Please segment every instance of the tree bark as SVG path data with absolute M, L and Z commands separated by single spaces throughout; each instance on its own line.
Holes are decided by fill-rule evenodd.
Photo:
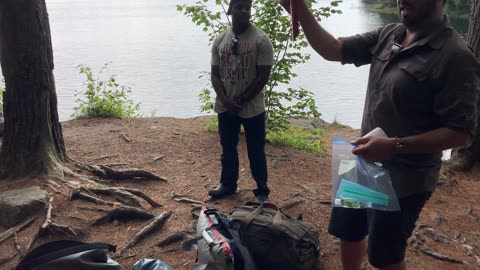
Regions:
M 62 165 L 65 155 L 65 149 L 62 131 L 58 116 L 56 91 L 53 73 L 54 65 L 49 20 L 45 0 L 0 0 L 0 58 L 6 89 L 4 96 L 4 104 L 5 132 L 0 155 L 0 177 L 11 177 L 36 176 L 44 174 L 54 174 L 59 176 L 63 174 Z
M 472 0 L 471 3 L 472 4 L 471 8 L 469 28 L 468 32 L 467 41 L 469 45 L 473 50 L 475 57 L 480 60 L 480 0 Z
M 452 150 L 452 154 L 451 158 L 447 163 L 447 167 L 454 170 L 460 171 L 464 171 L 469 170 L 474 166 L 477 161 L 480 161 L 480 110 L 478 113 L 478 121 L 476 135 L 473 142 L 470 146 L 462 148 Z M 480 0 L 471 0 L 471 10 L 470 15 L 469 28 L 467 38 L 467 44 L 471 47 L 476 58 L 480 61 Z M 480 109 L 480 103 L 479 106 Z

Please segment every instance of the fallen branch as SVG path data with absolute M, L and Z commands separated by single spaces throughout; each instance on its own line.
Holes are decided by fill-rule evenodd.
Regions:
M 174 198 L 175 201 L 183 203 L 190 203 L 200 205 L 205 205 L 205 203 L 200 201 L 188 198 L 183 198 L 183 197 L 181 198 Z
M 296 184 L 301 187 L 306 191 L 312 194 L 317 194 L 317 192 L 313 189 L 300 182 L 297 182 Z
M 94 196 L 83 193 L 81 188 L 74 188 L 76 189 L 72 189 L 70 195 L 70 201 L 77 199 L 79 199 L 87 201 L 92 202 L 98 205 L 108 205 L 112 206 L 116 205 L 115 203 L 106 201 L 103 200 L 95 197 Z
M 450 240 L 446 235 L 439 233 L 438 233 L 432 228 L 428 228 L 424 229 L 424 231 L 427 235 L 435 241 L 437 242 L 441 242 L 446 243 L 450 242 Z
M 299 198 L 301 199 L 292 200 L 287 202 L 280 206 L 280 209 L 286 210 L 294 207 L 301 204 L 306 202 L 306 199 L 304 198 Z
M 138 208 L 122 206 L 109 211 L 105 216 L 97 219 L 93 224 L 93 226 L 95 226 L 106 223 L 111 222 L 114 220 L 127 221 L 127 220 L 140 219 L 151 219 L 155 217 L 154 215 L 143 210 Z
M 161 155 L 156 157 L 151 161 L 154 162 L 155 162 L 166 157 L 166 155 Z
M 122 133 L 122 137 L 124 138 L 126 142 L 130 142 L 131 140 L 127 135 L 126 133 Z
M 164 212 L 152 220 L 143 227 L 140 232 L 137 233 L 126 245 L 122 250 L 122 252 L 127 249 L 132 247 L 139 243 L 142 239 L 155 230 L 161 228 L 172 214 L 172 213 L 173 212 L 169 211 L 168 212 Z
M 91 162 L 99 160 L 104 159 L 115 156 L 117 155 L 105 155 L 103 156 L 99 156 L 101 157 L 94 158 L 90 160 Z
M 0 234 L 0 244 L 15 234 L 20 231 L 24 228 L 31 224 L 37 217 L 33 217 L 24 222 L 5 231 L 1 233 Z
M 156 244 L 160 247 L 164 247 L 176 242 L 186 239 L 188 237 L 186 233 L 184 232 L 176 232 L 168 236 L 164 239 L 158 242 L 160 243 Z
M 111 163 L 107 164 L 104 164 L 102 165 L 110 167 L 115 166 L 121 166 L 130 165 L 127 163 Z
M 454 258 L 438 253 L 426 248 L 421 248 L 423 249 L 420 249 L 424 254 L 430 256 L 439 260 L 445 261 L 458 264 L 465 264 L 465 262 L 461 260 Z

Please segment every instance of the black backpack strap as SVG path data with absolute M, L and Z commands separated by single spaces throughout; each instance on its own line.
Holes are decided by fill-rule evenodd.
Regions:
M 30 269 L 34 266 L 44 264 L 62 257 L 85 251 L 99 249 L 104 249 L 110 252 L 115 252 L 117 246 L 106 243 L 101 242 L 93 243 L 85 243 L 76 241 L 62 240 L 60 241 L 56 241 L 50 242 L 38 247 L 30 253 L 17 265 L 16 270 L 26 270 Z

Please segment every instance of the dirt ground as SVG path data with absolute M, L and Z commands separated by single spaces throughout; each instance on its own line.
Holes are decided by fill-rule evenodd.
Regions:
M 191 205 L 173 200 L 174 194 L 205 202 L 227 213 L 244 202 L 253 199 L 254 182 L 250 175 L 244 138 L 239 142 L 240 169 L 239 192 L 232 197 L 220 200 L 208 201 L 207 191 L 218 183 L 220 167 L 220 147 L 217 134 L 204 131 L 203 124 L 207 117 L 185 119 L 165 118 L 147 118 L 122 120 L 108 119 L 86 119 L 63 122 L 63 129 L 68 155 L 73 159 L 82 163 L 110 165 L 115 168 L 139 168 L 151 171 L 166 178 L 169 182 L 129 180 L 117 181 L 109 185 L 140 189 L 163 206 L 154 209 L 141 199 L 146 210 L 156 215 L 166 211 L 173 211 L 172 215 L 163 228 L 149 236 L 116 260 L 128 270 L 140 258 L 154 258 L 163 260 L 175 269 L 191 269 L 196 257 L 195 251 L 180 251 L 180 243 L 175 243 L 162 248 L 156 244 L 172 233 L 192 229 Z M 480 257 L 480 167 L 468 173 L 443 172 L 438 189 L 426 206 L 417 225 L 416 236 L 417 241 L 412 238 L 408 247 L 407 262 L 411 269 L 428 270 L 446 269 L 451 270 L 480 269 L 479 257 L 469 256 L 465 246 L 471 246 Z M 339 241 L 328 235 L 326 230 L 331 207 L 328 203 L 331 196 L 331 172 L 330 139 L 336 137 L 351 139 L 357 137 L 357 131 L 346 127 L 342 128 L 327 125 L 325 139 L 328 152 L 324 155 L 309 154 L 290 148 L 270 145 L 266 146 L 271 193 L 270 200 L 279 205 L 291 200 L 301 198 L 307 199 L 304 203 L 288 210 L 292 214 L 303 214 L 303 219 L 314 223 L 320 231 L 321 255 L 321 269 L 341 269 L 339 249 Z M 98 226 L 90 225 L 94 220 L 104 214 L 91 208 L 112 209 L 107 206 L 101 206 L 79 200 L 69 201 L 69 188 L 63 184 L 54 195 L 52 218 L 55 223 L 73 226 L 79 234 L 75 239 L 87 242 L 101 241 L 114 244 L 121 248 L 141 229 L 145 221 L 115 222 Z M 16 240 L 12 237 L 0 245 L 0 259 L 15 252 L 15 242 L 19 244 L 21 254 L 34 234 L 45 219 L 44 213 L 40 213 L 35 223 L 18 233 Z M 13 181 L 0 181 L 0 191 L 31 185 L 39 180 L 24 179 Z M 449 262 L 426 255 L 422 250 L 426 249 L 459 261 L 458 263 Z M 53 240 L 66 238 L 53 234 L 38 238 L 34 246 Z M 17 255 L 10 261 L 1 265 L 0 269 L 13 269 L 21 255 Z M 68 176 L 67 180 L 72 184 L 84 183 L 76 177 Z M 89 174 L 70 163 L 68 167 L 80 174 Z M 104 200 L 113 201 L 113 198 L 104 196 Z M 373 269 L 365 262 L 365 269 Z

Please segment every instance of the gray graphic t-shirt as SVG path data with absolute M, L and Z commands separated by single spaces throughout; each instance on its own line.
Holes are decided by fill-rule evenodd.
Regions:
M 233 98 L 242 94 L 253 81 L 256 76 L 256 66 L 264 66 L 273 65 L 273 47 L 271 42 L 267 35 L 251 23 L 247 30 L 238 36 L 235 36 L 231 28 L 228 29 L 217 37 L 214 41 L 212 47 L 212 58 L 211 65 L 216 65 L 220 67 L 220 75 L 228 98 Z M 245 104 L 239 114 L 240 118 L 250 118 L 259 115 L 265 111 L 264 96 L 263 91 L 255 97 L 249 102 Z M 217 96 L 215 106 L 215 112 L 220 113 L 227 111 Z M 234 37 L 236 41 L 234 45 Z

